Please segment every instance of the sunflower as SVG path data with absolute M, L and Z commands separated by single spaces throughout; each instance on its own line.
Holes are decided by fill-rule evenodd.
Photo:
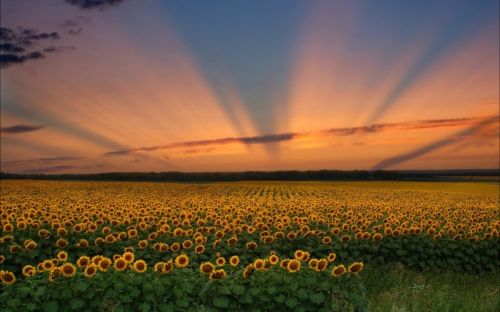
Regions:
M 159 273 L 157 272 L 162 272 L 165 265 L 165 262 L 158 262 L 154 264 L 153 271 Z
M 135 238 L 137 237 L 138 233 L 136 229 L 129 229 L 127 235 L 128 233 L 129 238 Z
M 58 277 L 61 276 L 62 272 L 62 267 L 57 267 L 50 271 L 48 278 L 49 281 L 52 282 Z
M 355 262 L 348 266 L 348 272 L 353 274 L 357 274 L 363 270 L 364 266 L 365 265 L 361 262 Z
M 12 272 L 8 271 L 0 271 L 0 278 L 3 284 L 6 285 L 10 285 L 14 283 L 15 283 L 16 279 L 15 275 Z
M 210 280 L 215 280 L 225 278 L 227 274 L 226 273 L 224 269 L 216 269 L 212 271 L 209 276 Z
M 347 235 L 345 235 L 341 237 L 341 241 L 343 242 L 347 242 L 351 240 L 351 237 Z
M 85 267 L 89 265 L 90 263 L 90 258 L 87 256 L 81 256 L 77 261 L 77 266 L 80 267 Z
M 136 260 L 133 264 L 133 269 L 138 273 L 142 273 L 146 272 L 147 268 L 147 263 L 143 260 Z
M 125 247 L 124 250 L 124 252 L 127 252 L 134 253 L 134 247 L 128 246 L 130 247 Z
M 3 225 L 3 230 L 6 232 L 8 232 L 12 233 L 14 229 L 14 228 L 13 224 L 9 223 L 7 223 Z
M 65 239 L 61 238 L 56 241 L 56 246 L 59 248 L 64 248 L 68 246 L 68 242 Z
M 29 239 L 24 242 L 24 244 L 25 248 L 29 250 L 34 250 L 37 246 L 36 242 L 30 239 Z
M 44 260 L 42 263 L 42 267 L 44 271 L 49 271 L 54 268 L 54 263 L 50 260 Z
M 12 253 L 16 253 L 20 251 L 21 249 L 19 245 L 13 244 L 15 245 L 11 245 L 9 248 L 9 252 Z
M 276 265 L 279 261 L 279 257 L 276 255 L 274 254 L 269 257 L 269 261 L 272 265 Z
M 173 242 L 170 248 L 173 252 L 176 252 L 180 250 L 180 244 L 178 242 L 174 242 L 174 244 Z
M 280 263 L 280 267 L 283 269 L 287 269 L 288 265 L 288 264 L 290 261 L 290 259 L 283 259 Z
M 315 258 L 311 259 L 310 259 L 308 263 L 309 267 L 315 270 L 317 269 L 317 267 L 319 260 Z
M 337 277 L 344 274 L 346 271 L 346 269 L 344 265 L 342 263 L 341 265 L 335 266 L 333 268 L 331 272 L 332 276 Z
M 26 277 L 30 277 L 36 274 L 36 268 L 34 266 L 30 265 L 25 265 L 22 270 L 22 274 Z
M 372 239 L 375 241 L 381 240 L 383 237 L 381 233 L 377 233 L 373 235 Z
M 303 260 L 305 253 L 304 251 L 300 250 L 296 250 L 294 254 L 295 259 L 301 261 Z
M 186 267 L 189 263 L 189 259 L 187 255 L 183 254 L 181 254 L 175 258 L 175 264 L 178 268 L 182 268 Z
M 249 242 L 246 243 L 246 248 L 250 250 L 256 249 L 257 248 L 257 244 L 253 241 Z
M 164 243 L 160 243 L 159 246 L 159 251 L 163 253 L 167 252 L 169 249 L 169 245 Z
M 173 262 L 174 261 L 170 260 L 169 261 L 165 263 L 162 269 L 162 273 L 165 274 L 170 273 L 173 269 Z
M 229 262 L 232 267 L 237 267 L 240 262 L 240 260 L 238 256 L 237 255 L 233 255 L 235 256 L 230 257 Z
M 102 258 L 102 256 L 100 255 L 95 255 L 97 256 L 93 256 L 91 259 L 91 262 L 96 265 L 98 265 Z
M 247 278 L 253 273 L 254 269 L 253 265 L 251 264 L 247 266 L 246 266 L 244 270 L 243 271 L 243 277 L 246 278 Z
M 328 265 L 328 261 L 325 259 L 320 259 L 317 264 L 316 268 L 318 271 L 322 271 L 326 270 L 326 269 Z
M 227 240 L 227 244 L 231 246 L 235 245 L 238 241 L 238 240 L 236 236 L 233 236 Z
M 200 272 L 206 274 L 210 274 L 215 268 L 215 267 L 212 263 L 208 262 L 205 262 L 201 264 L 199 268 Z
M 80 248 L 84 248 L 88 247 L 89 243 L 88 244 L 88 240 L 84 239 L 81 239 L 78 244 L 79 249 Z
M 109 258 L 105 257 L 103 257 L 99 263 L 98 265 L 98 269 L 103 272 L 106 272 L 108 270 L 111 265 L 111 260 Z
M 190 240 L 185 240 L 182 244 L 182 248 L 186 249 L 190 249 L 193 245 L 192 241 Z
M 148 245 L 148 241 L 146 240 L 140 240 L 138 243 L 139 250 L 140 249 L 145 249 Z
M 104 238 L 105 242 L 110 244 L 115 242 L 116 241 L 116 237 L 112 234 L 109 234 Z
M 128 266 L 129 262 L 123 257 L 122 257 L 115 260 L 114 265 L 115 272 L 116 271 L 124 271 Z
M 76 273 L 76 268 L 73 264 L 69 263 L 64 263 L 61 268 L 62 274 L 66 277 L 71 277 L 75 275 Z
M 294 259 L 293 259 L 288 262 L 287 269 L 290 273 L 294 273 L 300 270 L 301 266 L 300 262 L 298 260 Z
M 92 264 L 86 266 L 84 270 L 84 276 L 88 278 L 92 278 L 96 273 L 98 269 L 96 265 Z
M 128 263 L 132 263 L 134 261 L 135 257 L 134 253 L 129 251 L 126 251 L 122 256 L 124 260 Z
M 256 259 L 253 264 L 253 266 L 255 269 L 260 271 L 265 269 L 265 261 L 262 259 Z
M 332 241 L 332 240 L 329 236 L 325 236 L 324 238 L 323 236 L 322 243 L 326 245 L 327 245 L 331 243 Z
M 68 256 L 67 252 L 63 251 L 59 251 L 57 254 L 57 257 L 60 262 L 64 262 L 67 261 L 68 257 Z
M 195 248 L 195 252 L 199 254 L 203 253 L 205 250 L 205 249 L 204 245 L 197 245 Z
M 335 260 L 337 256 L 335 253 L 331 253 L 327 256 L 329 257 L 327 258 L 330 263 L 335 261 Z
M 216 265 L 219 267 L 224 266 L 226 262 L 225 258 L 221 257 L 218 257 L 216 260 Z
M 152 241 L 156 239 L 158 235 L 156 232 L 153 232 L 148 235 L 148 240 L 151 240 Z

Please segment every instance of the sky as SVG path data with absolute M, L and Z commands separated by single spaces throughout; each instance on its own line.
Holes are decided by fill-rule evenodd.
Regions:
M 495 0 L 424 0 L 308 1 L 304 0 L 208 1 L 152 0 L 1 0 L 0 62 L 1 90 L 0 170 L 4 172 L 27 173 L 83 173 L 129 171 L 215 171 L 341 169 L 490 169 L 500 167 L 499 144 L 499 2 Z

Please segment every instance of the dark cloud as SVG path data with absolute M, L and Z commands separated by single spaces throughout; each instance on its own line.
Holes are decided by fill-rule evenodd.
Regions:
M 50 166 L 34 168 L 22 171 L 19 171 L 19 173 L 31 174 L 46 173 L 65 172 L 65 171 L 79 169 L 79 167 L 78 166 L 66 165 L 58 165 L 54 166 Z
M 20 64 L 25 62 L 25 61 L 43 58 L 44 56 L 41 52 L 37 51 L 22 55 L 10 54 L 0 54 L 0 68 L 4 68 L 14 64 Z
M 10 53 L 20 53 L 25 52 L 25 49 L 23 47 L 10 43 L 2 43 L 4 44 L 0 44 L 0 51 Z
M 43 49 L 43 52 L 50 53 L 56 52 L 60 52 L 66 50 L 72 50 L 76 48 L 73 46 L 53 46 L 51 47 L 50 47 Z
M 64 29 L 66 29 L 67 33 L 72 35 L 76 35 L 82 32 L 83 28 L 78 21 L 69 19 L 67 19 L 67 20 L 60 24 L 60 27 Z
M 70 29 L 69 28 L 68 33 L 72 35 L 76 35 L 82 32 L 83 30 L 83 28 L 81 27 L 79 27 L 74 29 Z
M 321 131 L 314 132 L 286 133 L 256 136 L 246 137 L 234 137 L 215 139 L 192 141 L 177 142 L 168 144 L 130 149 L 111 151 L 103 154 L 106 156 L 116 156 L 132 154 L 136 152 L 143 152 L 181 148 L 192 149 L 199 153 L 201 148 L 227 144 L 240 143 L 248 145 L 257 144 L 270 144 L 293 140 L 300 137 L 315 136 L 349 136 L 362 134 L 377 133 L 387 131 L 410 130 L 430 129 L 435 128 L 462 126 L 472 124 L 476 124 L 482 121 L 482 118 L 470 117 L 472 118 L 459 118 L 447 119 L 425 120 L 413 121 L 398 123 L 375 124 L 370 126 L 341 128 L 332 128 Z
M 66 20 L 62 23 L 59 25 L 63 28 L 68 28 L 79 27 L 79 23 L 76 21 L 69 19 Z
M 16 36 L 13 30 L 8 28 L 2 27 L 0 27 L 0 41 L 4 42 L 7 41 L 13 41 L 15 40 Z
M 233 143 L 254 144 L 262 144 L 273 143 L 292 140 L 295 135 L 292 133 L 286 133 L 284 134 L 268 135 L 248 137 L 229 138 L 225 138 L 209 140 L 187 141 L 183 142 L 179 142 L 163 145 L 152 146 L 133 149 L 108 152 L 103 155 L 110 156 L 125 155 L 141 151 L 150 151 L 167 149 L 182 148 L 191 148 L 207 146 L 231 144 Z
M 77 6 L 83 9 L 104 9 L 104 8 L 112 6 L 117 5 L 125 1 L 126 0 L 66 0 L 66 3 Z
M 1 128 L 0 131 L 1 133 L 12 134 L 18 134 L 23 133 L 36 131 L 41 129 L 45 127 L 44 126 L 24 125 L 13 125 L 15 126 L 5 127 Z
M 50 47 L 39 50 L 32 48 L 37 47 L 43 42 L 51 41 L 60 39 L 58 32 L 40 32 L 33 28 L 19 28 L 15 30 L 3 27 L 0 27 L 0 68 L 5 68 L 11 65 L 17 64 L 21 64 L 27 61 L 43 58 L 44 56 L 43 52 L 55 52 L 58 48 Z
M 485 118 L 480 122 L 458 133 L 448 137 L 444 139 L 438 140 L 418 149 L 393 157 L 384 160 L 378 163 L 373 169 L 376 170 L 380 170 L 395 166 L 407 161 L 420 157 L 431 152 L 462 141 L 463 140 L 478 133 L 480 134 L 481 130 L 488 126 L 499 122 L 499 116 L 492 116 L 494 117 Z
M 7 161 L 3 163 L 4 165 L 9 166 L 19 166 L 37 164 L 48 164 L 52 163 L 63 162 L 79 160 L 83 159 L 83 157 L 75 156 L 59 156 L 61 157 L 40 158 L 23 160 Z

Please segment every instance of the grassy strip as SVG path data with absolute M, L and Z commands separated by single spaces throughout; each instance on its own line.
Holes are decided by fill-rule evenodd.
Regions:
M 478 275 L 447 272 L 440 273 L 432 272 L 415 272 L 401 267 L 388 271 L 378 270 L 373 268 L 364 273 L 364 281 L 367 288 L 370 311 L 388 311 L 392 312 L 415 311 L 433 311 L 448 312 L 469 311 L 473 312 L 490 311 L 500 311 L 500 272 L 486 273 Z

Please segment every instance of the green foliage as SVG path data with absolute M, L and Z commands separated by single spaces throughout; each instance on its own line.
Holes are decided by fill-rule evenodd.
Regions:
M 247 278 L 243 278 L 241 270 L 237 270 L 222 280 L 209 280 L 198 272 L 187 269 L 163 275 L 151 272 L 140 274 L 133 272 L 113 272 L 99 273 L 92 278 L 87 278 L 79 273 L 74 277 L 70 278 L 59 277 L 53 282 L 48 281 L 46 274 L 40 274 L 10 286 L 2 286 L 0 297 L 0 311 L 37 311 L 41 309 L 46 312 L 102 310 L 107 311 L 248 311 L 256 310 L 261 311 L 367 311 L 367 304 L 364 288 L 359 277 L 347 275 L 336 278 L 332 277 L 329 272 L 318 272 L 305 268 L 296 273 L 290 273 L 276 266 L 267 271 L 255 271 Z

